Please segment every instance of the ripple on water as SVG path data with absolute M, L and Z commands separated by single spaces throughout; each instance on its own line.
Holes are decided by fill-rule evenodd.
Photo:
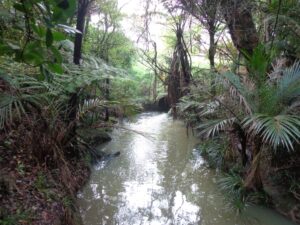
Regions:
M 113 225 L 117 224 L 132 225 L 140 224 L 145 225 L 186 225 L 190 224 L 209 225 L 249 225 L 253 224 L 270 225 L 291 225 L 284 218 L 270 210 L 259 207 L 249 208 L 247 219 L 236 216 L 234 212 L 227 211 L 220 192 L 216 184 L 216 177 L 215 172 L 208 169 L 204 160 L 194 148 L 197 139 L 191 136 L 187 136 L 185 127 L 181 121 L 173 121 L 167 114 L 151 113 L 143 113 L 131 122 L 126 122 L 122 125 L 129 130 L 116 130 L 113 134 L 113 141 L 101 147 L 103 151 L 110 153 L 121 151 L 121 156 L 107 162 L 101 162 L 95 166 L 89 182 L 82 192 L 77 195 L 84 224 L 89 225 Z M 134 129 L 136 132 L 129 131 Z

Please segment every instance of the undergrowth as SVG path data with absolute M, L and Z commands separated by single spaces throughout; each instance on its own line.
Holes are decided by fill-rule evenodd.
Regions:
M 256 191 L 251 190 L 245 187 L 244 170 L 239 162 L 235 162 L 233 154 L 228 142 L 225 138 L 215 138 L 213 139 L 208 139 L 203 141 L 199 144 L 197 148 L 202 156 L 205 158 L 210 168 L 216 169 L 219 171 L 217 184 L 221 192 L 225 202 L 228 209 L 235 211 L 238 213 L 242 213 L 248 205 L 258 203 L 263 204 L 267 204 L 270 200 L 266 193 L 262 190 Z

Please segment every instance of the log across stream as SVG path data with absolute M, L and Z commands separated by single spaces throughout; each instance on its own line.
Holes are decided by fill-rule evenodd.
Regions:
M 123 126 L 129 129 L 125 130 L 114 130 L 113 135 L 113 141 L 98 148 L 107 153 L 122 152 L 118 157 L 100 162 L 94 166 L 90 180 L 83 190 L 78 195 L 78 202 L 84 224 L 89 225 L 119 224 L 130 225 L 143 224 L 156 225 L 185 225 L 189 224 L 210 225 L 289 225 L 293 224 L 274 211 L 258 206 L 248 207 L 245 213 L 241 215 L 229 210 L 216 182 L 217 178 L 215 171 L 208 168 L 205 161 L 194 147 L 198 140 L 191 136 L 187 136 L 184 124 L 179 121 L 174 121 L 164 113 L 143 113 L 130 122 L 124 122 Z M 133 130 L 144 133 L 144 135 L 129 130 Z

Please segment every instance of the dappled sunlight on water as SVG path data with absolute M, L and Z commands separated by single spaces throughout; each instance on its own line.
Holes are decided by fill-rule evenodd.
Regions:
M 138 116 L 134 121 L 123 124 L 126 129 L 114 131 L 112 141 L 104 146 L 101 150 L 111 153 L 121 150 L 121 156 L 96 165 L 89 182 L 84 189 L 78 196 L 83 220 L 86 225 L 122 224 L 127 225 L 147 224 L 152 225 L 185 225 L 189 224 L 212 225 L 249 225 L 253 224 L 270 225 L 287 225 L 291 224 L 278 214 L 260 207 L 252 207 L 249 211 L 249 215 L 238 216 L 233 212 L 226 210 L 226 206 L 216 184 L 216 176 L 214 171 L 208 169 L 204 160 L 194 148 L 197 141 L 193 136 L 187 136 L 185 126 L 179 121 L 173 121 L 167 114 L 145 113 Z

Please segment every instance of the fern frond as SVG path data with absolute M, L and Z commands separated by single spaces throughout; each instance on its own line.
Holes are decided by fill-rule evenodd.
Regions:
M 96 109 L 100 109 L 108 106 L 107 101 L 97 98 L 95 99 L 86 100 L 83 104 L 79 106 L 78 115 L 80 117 L 81 117 L 88 112 L 95 111 Z

